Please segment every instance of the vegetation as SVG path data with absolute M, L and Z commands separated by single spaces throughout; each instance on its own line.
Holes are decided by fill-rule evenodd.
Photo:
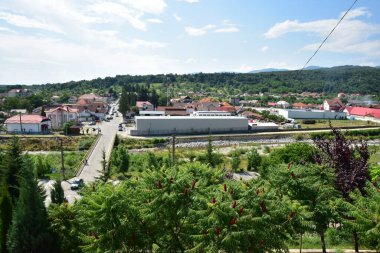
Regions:
M 12 153 L 18 154 L 20 163 L 12 169 L 20 192 L 13 205 L 5 171 L 10 169 L 7 163 L 1 164 L 0 229 L 2 252 L 258 252 L 287 251 L 289 246 L 319 246 L 324 253 L 330 247 L 348 247 L 350 234 L 354 235 L 356 251 L 359 245 L 372 249 L 379 249 L 379 222 L 380 198 L 378 185 L 369 180 L 369 149 L 364 141 L 359 143 L 348 139 L 338 130 L 333 129 L 332 137 L 315 139 L 315 147 L 309 144 L 297 143 L 274 149 L 268 155 L 260 155 L 257 149 L 235 149 L 223 156 L 215 151 L 210 137 L 209 146 L 203 151 L 177 150 L 176 163 L 172 163 L 168 152 L 134 154 L 128 152 L 122 140 L 112 153 L 111 162 L 107 164 L 103 154 L 103 167 L 101 180 L 86 186 L 81 191 L 83 198 L 71 206 L 66 204 L 59 180 L 55 185 L 52 193 L 53 201 L 47 212 L 44 206 L 44 194 L 38 186 L 33 171 L 33 159 L 23 154 L 16 138 L 4 153 L 0 153 L 1 159 Z M 229 168 L 237 170 L 247 161 L 247 167 L 259 170 L 260 177 L 247 181 L 232 179 Z M 117 185 L 107 180 L 113 174 L 121 175 L 123 179 Z M 227 169 L 221 165 L 227 162 L 231 164 Z M 213 168 L 209 159 L 214 163 Z

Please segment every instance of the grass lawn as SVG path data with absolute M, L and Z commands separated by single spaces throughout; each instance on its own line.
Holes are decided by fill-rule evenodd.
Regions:
M 59 151 L 60 149 L 59 141 L 56 138 L 56 136 L 41 136 L 39 137 L 31 135 L 32 136 L 25 136 L 19 137 L 20 141 L 23 151 Z M 63 141 L 63 150 L 67 151 L 88 150 L 96 138 L 96 136 L 84 135 L 86 136 L 60 136 Z M 6 150 L 9 141 L 12 137 L 8 135 L 8 136 L 0 138 L 0 150 Z
M 337 127 L 339 128 L 344 127 L 348 127 L 367 126 L 373 126 L 380 125 L 373 122 L 362 121 L 358 120 L 332 120 L 331 122 L 333 127 Z M 329 121 L 327 120 L 316 120 L 316 123 L 314 124 L 306 124 L 302 123 L 302 120 L 297 120 L 300 124 L 301 125 L 301 129 L 316 128 L 329 128 Z
M 34 161 L 36 166 L 38 166 L 38 159 L 42 160 L 43 169 L 46 173 L 44 177 L 52 179 L 62 179 L 61 168 L 61 154 L 55 152 L 50 154 L 34 154 L 30 155 Z M 66 179 L 74 177 L 76 172 L 85 156 L 87 151 L 65 151 L 64 154 L 64 159 L 65 175 Z M 57 171 L 52 174 L 53 167 Z

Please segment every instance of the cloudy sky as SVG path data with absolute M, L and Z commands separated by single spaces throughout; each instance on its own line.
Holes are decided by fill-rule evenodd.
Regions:
M 183 73 L 232 71 L 245 72 L 256 69 L 269 68 L 283 68 L 294 69 L 302 67 L 306 61 L 352 3 L 353 0 L 208 0 L 0 0 L 0 84 L 27 84 L 70 81 L 125 74 Z M 310 64 L 320 66 L 357 65 L 380 66 L 380 0 L 359 0 L 357 4 Z

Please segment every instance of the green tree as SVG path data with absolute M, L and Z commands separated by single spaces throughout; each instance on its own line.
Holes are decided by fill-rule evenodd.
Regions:
M 299 203 L 307 214 L 304 219 L 313 224 L 309 229 L 310 232 L 314 232 L 320 235 L 322 252 L 326 253 L 326 241 L 325 237 L 326 231 L 329 225 L 339 220 L 339 217 L 337 201 L 340 194 L 335 190 L 334 183 L 334 174 L 332 169 L 323 166 L 309 165 L 305 166 L 301 165 L 292 166 L 291 164 L 273 167 L 269 172 L 270 184 L 271 182 L 273 188 L 277 190 L 279 195 L 290 199 Z M 294 217 L 295 214 L 290 214 L 290 217 Z
M 344 204 L 348 205 L 348 208 L 350 216 L 355 218 L 355 220 L 349 219 L 348 221 L 349 225 L 354 227 L 354 228 L 358 233 L 361 239 L 361 242 L 367 247 L 375 249 L 378 251 L 380 250 L 380 193 L 379 189 L 372 184 L 368 183 L 367 187 L 365 188 L 366 192 L 366 196 L 363 196 L 359 190 L 356 190 L 350 195 L 353 200 L 354 204 L 346 202 Z
M 44 204 L 43 198 L 37 182 L 33 175 L 32 169 L 33 165 L 29 157 L 25 157 L 22 166 L 22 172 L 20 175 L 20 193 L 15 210 L 14 211 L 10 228 L 8 232 L 7 247 L 9 252 L 54 252 L 55 250 L 54 237 L 49 229 L 49 224 L 47 218 L 47 213 Z
M 5 184 L 7 185 L 9 194 L 14 205 L 16 203 L 19 195 L 19 181 L 18 179 L 22 164 L 22 151 L 20 143 L 18 137 L 13 137 L 10 142 L 4 158 L 4 165 L 3 170 L 4 168 Z
M 59 180 L 57 180 L 54 184 L 53 189 L 51 191 L 51 202 L 55 204 L 61 204 L 65 202 L 66 201 L 64 193 L 64 191 L 61 185 L 61 181 Z
M 210 135 L 208 138 L 207 151 L 206 156 L 206 160 L 209 165 L 214 168 L 215 166 L 215 161 L 214 157 L 212 141 L 212 137 Z
M 232 154 L 231 165 L 231 170 L 235 172 L 239 171 L 240 169 L 239 167 L 241 162 L 240 157 L 240 151 L 239 153 L 236 149 Z
M 261 164 L 261 157 L 258 152 L 256 148 L 252 148 L 247 154 L 247 171 L 250 171 L 251 169 L 258 170 Z
M 119 110 L 122 114 L 124 117 L 130 110 L 130 102 L 129 95 L 127 91 L 126 87 L 123 87 L 121 96 L 119 100 Z
M 59 205 L 55 204 L 51 204 L 48 210 L 50 225 L 52 232 L 57 235 L 59 243 L 59 250 L 56 252 L 63 253 L 81 253 L 82 249 L 80 248 L 81 244 L 81 238 L 79 226 L 79 220 L 75 211 L 73 206 L 67 204 Z
M 12 217 L 12 201 L 9 195 L 8 190 L 4 182 L 1 182 L 0 189 L 0 252 L 2 253 L 6 253 L 7 251 L 6 244 L 7 238 L 7 234 L 11 223 Z

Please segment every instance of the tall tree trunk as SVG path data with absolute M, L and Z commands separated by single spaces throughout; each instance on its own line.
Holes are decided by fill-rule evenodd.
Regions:
M 325 232 L 323 231 L 320 232 L 321 243 L 322 249 L 322 253 L 326 253 L 326 249 L 325 236 Z
M 303 234 L 301 232 L 300 237 L 300 245 L 299 252 L 302 253 L 302 249 L 303 245 L 302 238 Z
M 357 253 L 359 253 L 359 237 L 356 231 L 354 231 L 353 234 L 354 243 L 355 251 Z

